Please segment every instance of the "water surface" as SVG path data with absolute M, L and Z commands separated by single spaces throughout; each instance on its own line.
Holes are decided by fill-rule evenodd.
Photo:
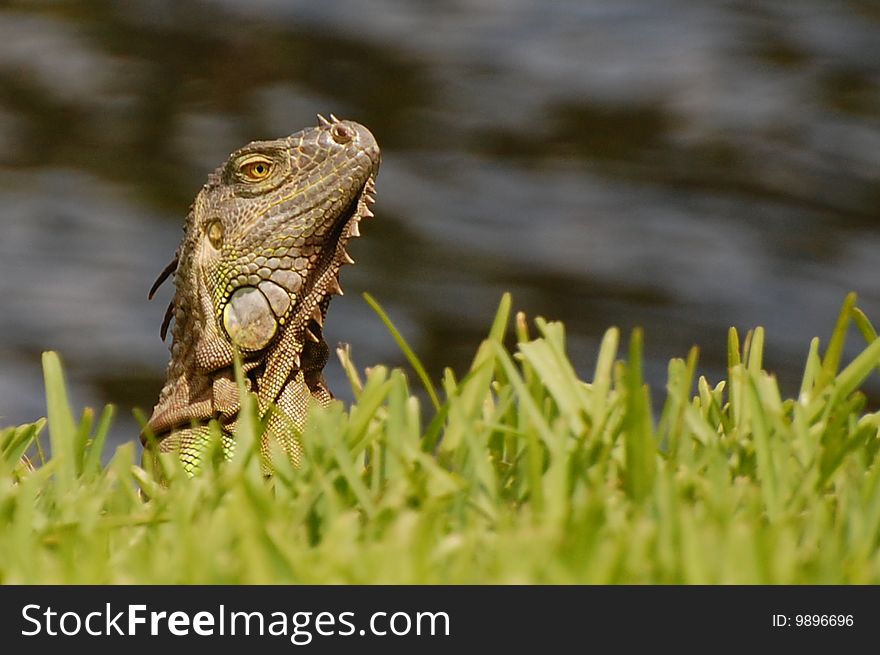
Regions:
M 346 295 L 333 301 L 327 325 L 328 340 L 350 342 L 358 365 L 405 363 L 390 337 L 359 295 L 368 290 L 381 301 L 436 378 L 447 365 L 461 374 L 486 331 L 503 290 L 512 290 L 516 309 L 566 322 L 572 358 L 582 375 L 590 375 L 601 335 L 608 326 L 645 327 L 648 381 L 662 390 L 667 360 L 701 345 L 701 371 L 715 380 L 724 374 L 726 328 L 767 327 L 767 362 L 789 393 L 795 392 L 811 336 L 828 337 L 845 294 L 854 289 L 867 313 L 880 323 L 880 11 L 869 1 L 705 2 L 697 0 L 380 2 L 101 2 L 76 0 L 63 3 L 11 2 L 0 14 L 0 425 L 29 421 L 45 413 L 38 353 L 49 348 L 62 353 L 76 405 L 119 403 L 118 442 L 138 432 L 129 408 L 152 409 L 169 355 L 158 333 L 171 285 L 149 303 L 145 294 L 176 248 L 189 204 L 208 174 L 233 150 L 251 140 L 283 136 L 315 122 L 317 111 L 368 124 L 384 149 L 376 213 L 351 250 L 359 264 L 342 271 Z M 327 376 L 336 394 L 350 398 L 339 365 L 332 361 Z

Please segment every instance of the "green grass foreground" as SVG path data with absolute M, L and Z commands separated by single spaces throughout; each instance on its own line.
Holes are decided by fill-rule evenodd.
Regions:
M 254 443 L 254 419 L 243 421 L 236 457 L 189 480 L 172 461 L 162 461 L 172 482 L 163 487 L 140 465 L 139 444 L 122 445 L 105 466 L 102 451 L 113 416 L 110 407 L 97 419 L 88 409 L 77 422 L 69 407 L 59 360 L 53 352 L 44 354 L 48 421 L 0 431 L 0 583 L 880 583 L 880 436 L 880 414 L 866 412 L 861 386 L 880 364 L 880 340 L 850 295 L 823 355 L 816 338 L 809 346 L 799 397 L 783 398 L 774 377 L 762 368 L 763 330 L 757 328 L 742 341 L 730 330 L 728 379 L 715 383 L 695 376 L 697 353 L 670 362 L 665 404 L 655 415 L 642 376 L 642 337 L 636 330 L 621 360 L 618 329 L 605 333 L 591 382 L 580 381 L 567 357 L 563 325 L 538 319 L 532 336 L 522 315 L 510 321 L 510 297 L 505 295 L 489 334 L 462 380 L 448 371 L 436 391 L 404 342 L 403 347 L 436 406 L 428 425 L 402 371 L 373 367 L 362 384 L 349 360 L 346 367 L 356 392 L 356 404 L 313 411 L 304 442 L 305 464 L 295 471 L 281 459 L 270 482 L 263 479 Z M 32 470 L 20 457 L 47 426 L 53 456 Z M 869 345 L 843 368 L 843 339 L 854 322 Z

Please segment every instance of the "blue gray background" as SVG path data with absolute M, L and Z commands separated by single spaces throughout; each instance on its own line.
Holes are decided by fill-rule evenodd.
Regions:
M 828 337 L 845 294 L 855 289 L 869 315 L 880 321 L 880 6 L 867 0 L 732 2 L 693 0 L 460 0 L 456 2 L 223 0 L 208 1 L 5 2 L 0 17 L 0 425 L 30 421 L 44 414 L 39 354 L 47 348 L 61 351 L 76 406 L 118 403 L 117 442 L 134 437 L 133 405 L 150 412 L 169 356 L 158 331 L 171 286 L 149 303 L 146 291 L 175 251 L 186 210 L 207 174 L 234 149 L 250 140 L 282 136 L 314 123 L 316 111 L 368 124 L 384 148 L 376 214 L 351 249 L 359 265 L 342 270 L 346 296 L 333 301 L 327 328 L 329 342 L 349 341 L 359 366 L 404 363 L 392 339 L 359 295 L 368 290 L 380 300 L 436 378 L 447 365 L 461 374 L 485 332 L 503 291 L 512 290 L 516 309 L 567 322 L 571 356 L 582 375 L 590 375 L 601 333 L 610 325 L 646 328 L 647 378 L 662 393 L 667 359 L 701 345 L 700 371 L 714 380 L 724 375 L 726 328 L 767 327 L 767 362 L 789 394 L 795 392 L 811 336 Z M 343 399 L 351 396 L 335 359 L 327 368 L 330 385 Z

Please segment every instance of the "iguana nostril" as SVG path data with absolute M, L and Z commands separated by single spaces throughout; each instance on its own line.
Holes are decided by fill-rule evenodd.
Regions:
M 344 144 L 350 142 L 354 136 L 354 130 L 344 123 L 339 122 L 333 124 L 331 128 L 331 135 L 338 144 Z

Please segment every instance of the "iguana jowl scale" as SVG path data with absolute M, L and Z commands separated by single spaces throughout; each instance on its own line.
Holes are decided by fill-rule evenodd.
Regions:
M 150 296 L 169 275 L 174 274 L 176 290 L 162 325 L 163 340 L 173 318 L 171 354 L 166 381 L 148 424 L 161 452 L 177 452 L 187 471 L 194 471 L 210 438 L 209 420 L 216 419 L 221 425 L 225 451 L 230 452 L 241 400 L 233 369 L 236 351 L 240 354 L 247 387 L 257 395 L 261 416 L 267 416 L 267 428 L 262 437 L 262 452 L 268 456 L 271 439 L 276 439 L 295 463 L 301 458 L 299 440 L 311 401 L 327 405 L 332 397 L 321 375 L 329 353 L 323 337 L 323 323 L 332 293 L 341 293 L 337 275 L 343 263 L 353 263 L 345 249 L 348 239 L 359 235 L 359 219 L 372 215 L 374 184 L 381 156 L 374 137 L 362 124 L 332 118 L 280 140 L 253 142 L 233 153 L 200 190 L 187 217 L 184 236 L 175 257 L 153 286 Z

